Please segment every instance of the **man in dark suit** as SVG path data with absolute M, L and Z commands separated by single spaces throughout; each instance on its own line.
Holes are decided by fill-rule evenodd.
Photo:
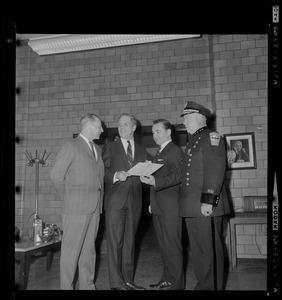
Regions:
M 55 163 L 51 171 L 50 176 L 52 182 L 62 202 L 62 221 L 63 229 L 60 264 L 60 281 L 61 289 L 66 290 L 74 289 L 76 284 L 75 279 L 78 271 L 78 277 L 79 289 L 90 290 L 96 289 L 94 282 L 96 256 L 95 241 L 97 235 L 102 208 L 103 194 L 104 168 L 102 157 L 102 152 L 99 146 L 93 144 L 93 140 L 98 139 L 103 131 L 100 118 L 96 115 L 92 114 L 88 114 L 80 119 L 80 134 L 75 138 L 65 143 L 59 152 Z
M 111 289 L 123 290 L 143 290 L 143 287 L 135 285 L 133 280 L 134 274 L 135 235 L 138 227 L 142 208 L 142 184 L 139 177 L 135 176 L 130 176 L 127 172 L 130 168 L 138 163 L 146 161 L 146 151 L 143 146 L 134 141 L 134 132 L 137 126 L 137 122 L 135 118 L 128 114 L 122 114 L 119 119 L 118 124 L 118 129 L 120 138 L 105 145 L 103 149 L 103 158 L 105 166 L 105 197 L 104 202 L 107 242 L 107 251 L 109 274 L 109 284 Z
M 186 103 L 183 113 L 180 115 L 184 117 L 184 124 L 188 133 L 188 142 L 183 157 L 182 181 L 181 186 L 179 204 L 179 215 L 185 219 L 188 233 L 194 269 L 198 282 L 195 289 L 200 290 L 219 290 L 223 289 L 224 272 L 224 252 L 222 240 L 223 224 L 223 215 L 230 213 L 230 209 L 228 199 L 224 193 L 224 181 L 226 166 L 226 153 L 225 142 L 218 132 L 208 129 L 206 122 L 211 114 L 209 110 L 203 106 L 192 101 Z
M 160 250 L 163 263 L 163 272 L 159 283 L 150 285 L 150 287 L 159 290 L 180 290 L 184 289 L 183 269 L 183 253 L 181 240 L 182 228 L 182 219 L 178 214 L 178 202 L 181 177 L 181 161 L 183 152 L 181 148 L 174 143 L 171 139 L 171 133 L 172 127 L 169 121 L 164 119 L 155 120 L 152 129 L 154 142 L 160 146 L 153 162 L 163 164 L 163 166 L 152 175 L 148 176 L 141 176 L 141 181 L 147 184 L 151 185 L 150 192 L 150 209 L 153 216 L 153 222 Z

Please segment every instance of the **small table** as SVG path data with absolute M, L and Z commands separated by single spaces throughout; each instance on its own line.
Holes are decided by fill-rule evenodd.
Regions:
M 233 218 L 230 218 L 229 225 L 230 252 L 231 266 L 232 270 L 236 270 L 237 266 L 237 261 L 236 240 L 236 225 L 239 224 L 262 224 L 267 223 L 267 213 L 255 212 L 237 212 Z
M 61 240 L 56 240 L 45 243 L 40 243 L 39 245 L 35 245 L 34 242 L 28 239 L 24 239 L 19 243 L 15 243 L 15 260 L 20 260 L 19 281 L 19 290 L 26 290 L 28 281 L 30 265 L 31 257 L 36 256 L 40 254 L 47 254 L 46 269 L 50 270 L 52 263 L 53 255 L 53 251 L 61 249 Z

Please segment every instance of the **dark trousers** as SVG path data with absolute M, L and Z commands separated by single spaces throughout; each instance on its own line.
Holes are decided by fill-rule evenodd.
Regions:
M 177 290 L 184 289 L 183 264 L 183 252 L 181 240 L 182 228 L 182 218 L 178 216 L 168 215 L 159 215 L 153 214 L 153 222 L 161 254 L 163 265 L 163 273 L 160 281 L 167 281 L 172 283 L 173 290 Z
M 137 212 L 130 207 L 127 206 L 120 210 L 107 210 L 105 216 L 107 240 L 107 252 L 109 276 L 109 282 L 110 288 L 122 287 L 125 282 L 133 282 L 134 270 L 135 237 L 141 215 L 141 211 Z
M 207 290 L 223 290 L 224 270 L 224 252 L 222 240 L 222 216 L 218 217 L 211 217 L 191 218 L 185 218 L 189 239 L 192 254 L 192 258 L 195 274 L 198 280 L 198 283 L 194 289 Z

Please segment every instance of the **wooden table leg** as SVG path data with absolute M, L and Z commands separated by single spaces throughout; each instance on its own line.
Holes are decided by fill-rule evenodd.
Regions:
M 227 229 L 228 233 L 227 236 L 228 250 L 227 248 L 228 252 L 228 266 L 230 270 L 231 268 L 232 261 L 231 244 L 230 228 L 230 222 L 228 222 L 227 225 Z
M 52 249 L 48 251 L 47 250 L 46 257 L 47 255 L 46 266 L 46 270 L 50 271 L 49 270 L 51 269 L 53 258 L 53 251 Z
M 20 258 L 20 262 L 19 279 L 19 290 L 26 290 L 28 281 L 30 265 L 30 255 L 26 253 L 23 253 Z
M 230 231 L 231 250 L 231 266 L 232 270 L 236 270 L 237 266 L 237 259 L 236 242 L 236 227 L 235 229 L 236 224 L 235 224 L 234 220 L 230 219 L 229 227 Z

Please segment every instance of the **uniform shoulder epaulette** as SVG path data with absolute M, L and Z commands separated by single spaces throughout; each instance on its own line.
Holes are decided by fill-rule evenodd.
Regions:
M 219 146 L 221 136 L 220 135 L 218 132 L 211 132 L 210 135 L 210 141 L 212 146 Z

